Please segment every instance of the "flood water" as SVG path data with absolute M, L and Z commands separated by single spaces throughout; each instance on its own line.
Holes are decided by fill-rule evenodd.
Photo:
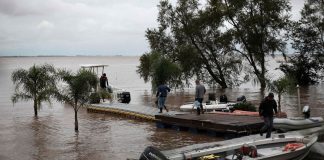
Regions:
M 131 104 L 140 105 L 152 106 L 153 96 L 151 90 L 150 83 L 146 84 L 139 77 L 136 72 L 136 68 L 139 64 L 138 57 L 134 57 L 113 56 L 111 57 L 4 57 L 0 58 L 0 154 L 0 160 L 40 160 L 44 159 L 49 160 L 74 159 L 83 160 L 89 159 L 94 160 L 117 160 L 129 158 L 138 158 L 140 154 L 147 146 L 152 145 L 162 149 L 170 149 L 193 144 L 223 140 L 220 138 L 206 135 L 192 134 L 188 132 L 179 132 L 169 129 L 157 129 L 154 123 L 138 121 L 105 114 L 89 113 L 84 109 L 80 110 L 78 115 L 79 121 L 79 133 L 74 132 L 74 114 L 71 107 L 54 101 L 51 106 L 45 102 L 39 112 L 38 118 L 34 118 L 33 105 L 31 101 L 17 103 L 12 105 L 10 98 L 13 93 L 14 89 L 10 76 L 13 71 L 18 68 L 23 68 L 27 69 L 34 64 L 52 64 L 57 68 L 65 68 L 74 71 L 78 70 L 82 64 L 107 64 L 110 66 L 105 69 L 111 84 L 118 88 L 126 89 L 131 92 Z M 301 105 L 310 105 L 312 116 L 324 116 L 324 85 L 320 84 L 306 88 L 301 88 Z M 256 105 L 260 102 L 261 96 L 258 88 L 250 85 L 243 85 L 242 87 L 233 89 L 221 90 L 213 90 L 211 89 L 207 92 L 215 92 L 218 98 L 221 93 L 225 93 L 231 101 L 242 95 L 246 95 L 248 101 Z M 189 101 L 193 101 L 193 88 L 182 91 L 173 89 L 167 101 L 167 105 L 174 110 L 177 110 L 180 105 Z M 297 115 L 297 98 L 296 94 L 292 94 L 283 96 L 282 109 L 290 116 Z

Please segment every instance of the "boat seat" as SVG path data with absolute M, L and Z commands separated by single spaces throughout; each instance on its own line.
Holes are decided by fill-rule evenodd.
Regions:
M 277 147 L 269 148 L 265 148 L 257 149 L 257 157 L 260 157 L 267 156 L 275 154 L 279 154 L 283 152 L 282 150 L 285 148 L 281 146 Z M 228 155 L 227 157 L 226 155 L 226 160 L 232 160 L 233 156 L 234 155 Z M 237 156 L 234 156 L 234 160 L 236 157 Z M 245 156 L 243 157 L 247 157 L 249 156 Z
M 226 156 L 225 159 L 228 160 L 232 160 L 237 158 L 235 154 L 233 158 L 233 154 L 230 155 Z M 254 159 L 248 156 L 243 156 L 243 160 L 246 159 Z M 255 158 L 259 157 L 261 157 L 263 156 L 258 154 L 259 155 Z
M 258 154 L 258 156 L 263 157 L 261 156 L 266 156 L 276 154 L 284 152 L 282 150 L 285 148 L 283 147 L 279 146 L 281 147 L 266 148 L 259 149 L 257 150 Z

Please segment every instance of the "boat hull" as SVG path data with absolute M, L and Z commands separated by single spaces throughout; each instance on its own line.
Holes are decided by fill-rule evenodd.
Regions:
M 284 131 L 297 130 L 309 128 L 316 127 L 320 126 L 324 124 L 324 121 L 322 117 L 312 117 L 307 119 L 301 118 L 293 118 L 295 119 L 289 118 L 275 118 L 273 122 L 274 128 L 280 130 Z
M 230 111 L 231 107 L 232 109 L 235 103 L 223 103 L 213 104 L 209 104 L 203 103 L 203 109 L 206 111 Z M 184 111 L 188 112 L 190 111 L 197 110 L 197 108 L 193 103 L 191 104 L 187 104 L 180 106 L 180 111 Z
M 140 160 L 157 160 L 159 159 L 164 160 L 168 159 L 173 160 L 182 160 L 191 159 L 196 160 L 213 155 L 220 157 L 222 159 L 226 159 L 231 160 L 240 150 L 244 145 L 253 146 L 257 149 L 257 157 L 253 158 L 248 156 L 243 156 L 243 160 L 301 160 L 308 155 L 312 146 L 317 140 L 317 134 L 313 134 L 309 136 L 293 135 L 287 136 L 283 135 L 279 135 L 275 137 L 264 139 L 253 140 L 249 140 L 244 142 L 236 143 L 224 143 L 223 145 L 219 145 L 206 148 L 205 147 L 197 150 L 187 150 L 178 154 L 165 156 L 159 151 L 153 147 L 149 147 L 145 149 L 141 156 Z M 291 143 L 298 143 L 302 145 L 298 148 L 290 149 L 286 150 L 287 144 Z

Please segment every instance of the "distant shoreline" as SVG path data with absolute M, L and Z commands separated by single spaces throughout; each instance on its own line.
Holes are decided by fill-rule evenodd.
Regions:
M 18 58 L 23 57 L 21 58 L 26 57 L 139 57 L 139 55 L 125 55 L 127 56 L 123 55 L 73 55 L 75 56 L 71 55 L 38 55 L 36 56 L 0 56 L 0 58 Z

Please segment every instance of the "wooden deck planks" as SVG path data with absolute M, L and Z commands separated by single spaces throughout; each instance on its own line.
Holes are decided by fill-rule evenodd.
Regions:
M 225 134 L 230 133 L 235 135 L 234 137 L 241 134 L 250 134 L 259 132 L 260 127 L 263 125 L 263 121 L 259 117 L 253 116 L 245 116 L 231 115 L 212 113 L 198 115 L 189 113 L 173 111 L 167 112 L 160 114 L 158 113 L 159 109 L 155 107 L 135 105 L 130 104 L 110 103 L 103 103 L 99 104 L 93 104 L 88 106 L 87 109 L 90 112 L 103 113 L 114 114 L 130 118 L 136 119 L 140 119 L 150 121 L 154 121 L 157 123 L 157 127 L 162 128 L 175 128 L 178 130 L 188 130 L 193 132 L 197 134 L 199 130 L 203 130 L 214 134 L 218 133 Z
M 154 116 L 159 113 L 159 109 L 155 107 L 138 105 L 131 104 L 115 103 L 111 103 L 105 102 L 107 103 L 94 104 L 90 104 L 86 107 L 88 112 L 100 113 L 107 114 L 113 114 L 122 116 L 134 119 L 138 119 L 150 121 L 155 121 L 155 117 Z M 163 114 L 170 114 L 174 115 L 177 114 L 181 114 L 181 113 L 174 111 L 165 112 L 165 109 Z
M 249 134 L 258 132 L 260 128 L 263 124 L 263 120 L 258 117 L 252 116 L 245 116 L 229 115 L 225 115 L 213 113 L 214 114 L 204 114 L 198 115 L 194 114 L 178 115 L 155 115 L 155 119 L 160 123 L 170 125 L 174 125 L 182 127 L 195 128 L 203 130 L 210 130 L 215 131 L 221 133 L 233 133 L 237 134 L 244 133 L 249 133 Z

